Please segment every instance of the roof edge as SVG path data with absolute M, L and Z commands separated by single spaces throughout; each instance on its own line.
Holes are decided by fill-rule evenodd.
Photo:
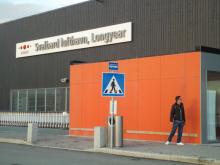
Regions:
M 220 54 L 220 49 L 206 46 L 196 46 L 195 49 L 196 51 L 205 52 L 211 53 Z

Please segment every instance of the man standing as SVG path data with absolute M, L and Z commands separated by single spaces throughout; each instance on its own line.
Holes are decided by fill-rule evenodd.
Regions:
M 170 122 L 173 122 L 173 126 L 170 134 L 168 138 L 168 141 L 164 144 L 169 145 L 171 143 L 172 139 L 175 134 L 177 128 L 178 128 L 178 132 L 177 145 L 185 145 L 181 142 L 182 138 L 183 128 L 185 124 L 185 116 L 184 107 L 182 101 L 181 96 L 176 96 L 175 98 L 175 102 L 172 106 L 170 116 Z

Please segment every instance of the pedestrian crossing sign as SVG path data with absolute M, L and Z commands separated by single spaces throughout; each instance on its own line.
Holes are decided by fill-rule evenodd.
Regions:
M 125 78 L 124 74 L 118 73 L 103 73 L 102 78 L 102 96 L 123 96 L 125 95 L 124 82 L 124 76 Z

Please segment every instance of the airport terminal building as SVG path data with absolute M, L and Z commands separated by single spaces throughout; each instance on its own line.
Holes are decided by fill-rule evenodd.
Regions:
M 126 74 L 125 86 L 126 90 L 125 97 L 118 99 L 118 115 L 124 116 L 124 137 L 131 139 L 165 141 L 170 130 L 169 117 L 170 107 L 176 95 L 182 95 L 185 106 L 187 122 L 184 133 L 184 141 L 190 143 L 199 143 L 218 142 L 220 138 L 220 0 L 214 0 L 91 0 L 86 2 L 5 23 L 0 24 L 0 111 L 23 112 L 70 112 L 70 135 L 76 135 L 85 136 L 92 135 L 94 126 L 105 126 L 107 117 L 109 113 L 109 98 L 101 96 L 101 80 L 102 72 L 108 72 L 108 61 L 117 61 L 119 65 L 119 71 Z

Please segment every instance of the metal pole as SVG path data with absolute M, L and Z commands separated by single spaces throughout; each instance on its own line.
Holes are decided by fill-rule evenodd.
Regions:
M 35 107 L 35 112 L 37 112 L 37 89 L 35 89 L 35 106 L 34 109 Z
M 68 95 L 67 90 L 67 86 L 65 89 L 65 112 L 67 112 L 67 96 L 68 98 L 67 93 Z
M 28 110 L 28 90 L 26 90 L 26 106 L 25 104 L 26 108 L 26 113 Z
M 10 90 L 10 110 L 12 113 L 12 102 L 13 96 L 13 92 L 14 91 Z
M 111 148 L 113 148 L 114 142 L 114 131 L 113 126 L 114 122 L 113 124 L 114 119 L 113 121 L 114 115 L 114 97 L 111 98 L 112 102 L 112 107 L 111 114 L 112 112 L 111 117 Z
M 56 112 L 57 111 L 56 106 L 56 102 L 57 98 L 56 93 L 57 95 L 57 88 L 53 88 L 55 89 L 55 93 L 54 104 L 54 112 Z
M 20 104 L 19 106 L 19 100 L 20 94 L 18 89 L 17 93 L 18 91 L 17 96 L 17 112 L 21 111 L 19 109 Z
M 44 103 L 45 107 L 45 112 L 47 112 L 47 94 L 46 87 L 44 90 L 45 94 L 44 92 L 45 96 L 45 105 Z

